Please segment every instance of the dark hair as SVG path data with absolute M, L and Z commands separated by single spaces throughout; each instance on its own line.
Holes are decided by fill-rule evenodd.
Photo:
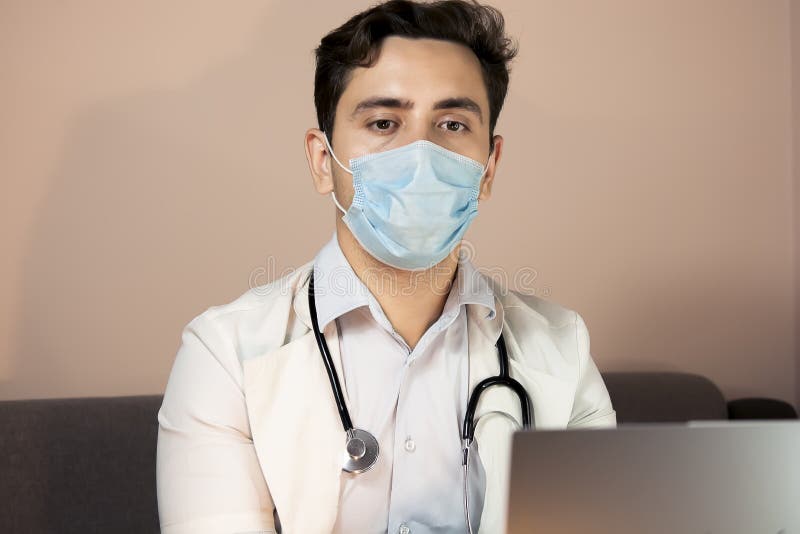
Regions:
M 378 58 L 382 41 L 387 36 L 394 35 L 412 38 L 428 38 L 448 40 L 466 45 L 474 52 L 480 62 L 489 102 L 490 148 L 493 149 L 493 132 L 507 92 L 510 70 L 508 63 L 517 55 L 517 46 L 504 34 L 504 19 L 500 11 L 493 7 L 479 4 L 476 0 L 442 0 L 426 3 L 403 0 L 388 0 L 359 13 L 325 36 L 315 50 L 316 62 L 314 97 L 319 128 L 328 134 L 331 145 L 336 106 L 350 79 L 351 72 L 356 66 L 371 67 Z

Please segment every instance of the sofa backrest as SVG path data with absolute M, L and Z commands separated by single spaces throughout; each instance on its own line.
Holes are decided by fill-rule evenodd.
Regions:
M 142 396 L 0 401 L 0 533 L 157 533 L 159 529 L 156 495 L 155 466 L 157 431 L 157 415 L 162 395 Z M 624 373 L 603 373 L 619 422 L 658 422 L 726 418 L 726 404 L 718 388 L 705 377 L 680 373 Z
M 602 375 L 617 415 L 617 423 L 670 422 L 684 422 L 692 420 L 728 420 L 727 404 L 723 394 L 715 384 L 707 378 L 694 374 L 671 372 L 607 372 Z
M 0 533 L 159 533 L 156 496 L 155 459 L 157 432 L 157 414 L 163 396 L 143 396 L 0 401 Z

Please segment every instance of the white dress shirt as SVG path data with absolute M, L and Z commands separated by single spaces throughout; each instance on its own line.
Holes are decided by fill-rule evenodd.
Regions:
M 339 378 L 351 402 L 348 407 L 354 426 L 371 432 L 379 442 L 380 456 L 371 470 L 360 474 L 344 473 L 335 533 L 366 533 L 385 532 L 403 534 L 465 532 L 460 432 L 468 398 L 468 341 L 465 303 L 484 304 L 489 318 L 495 315 L 494 298 L 491 290 L 466 257 L 461 258 L 441 315 L 425 332 L 413 350 L 393 328 L 375 297 L 354 272 L 342 252 L 334 231 L 333 237 L 319 252 L 314 261 L 315 295 L 320 331 L 331 321 L 337 321 L 344 376 Z M 471 521 L 476 531 L 479 523 L 485 485 L 478 450 L 472 450 L 470 487 Z M 402 290 L 387 283 L 383 290 Z

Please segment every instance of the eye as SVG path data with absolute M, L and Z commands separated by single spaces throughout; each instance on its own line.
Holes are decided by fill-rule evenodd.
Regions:
M 469 129 L 466 124 L 458 121 L 452 120 L 448 120 L 450 121 L 445 121 L 446 129 L 449 131 L 456 133 L 468 131 Z
M 395 124 L 395 121 L 387 119 L 379 119 L 366 124 L 370 129 L 379 131 L 380 132 L 385 132 L 391 130 L 391 124 Z

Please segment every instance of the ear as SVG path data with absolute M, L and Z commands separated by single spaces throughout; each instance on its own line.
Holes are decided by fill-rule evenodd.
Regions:
M 494 135 L 494 149 L 480 187 L 480 192 L 478 198 L 481 201 L 488 200 L 491 196 L 492 187 L 497 167 L 498 164 L 502 155 L 503 143 L 503 138 L 499 135 Z
M 304 139 L 306 155 L 315 188 L 319 193 L 325 195 L 333 191 L 333 178 L 331 170 L 331 158 L 324 139 L 324 133 L 317 128 L 312 128 L 307 130 Z

